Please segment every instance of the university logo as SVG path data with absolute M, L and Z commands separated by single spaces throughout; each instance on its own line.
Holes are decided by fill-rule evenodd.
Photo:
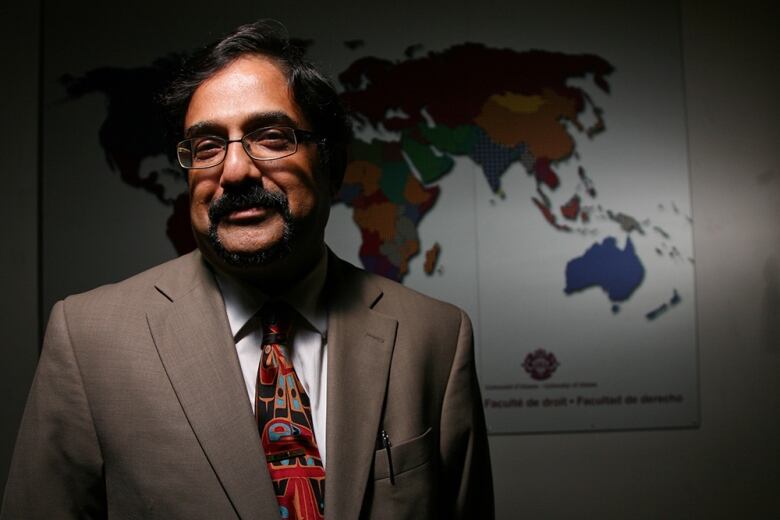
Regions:
M 526 372 L 535 380 L 545 380 L 549 378 L 557 368 L 559 364 L 554 354 L 543 349 L 538 349 L 526 355 L 523 366 Z

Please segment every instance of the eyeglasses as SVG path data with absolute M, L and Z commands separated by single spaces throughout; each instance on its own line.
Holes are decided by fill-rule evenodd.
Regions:
M 315 133 L 289 127 L 267 127 L 254 130 L 246 134 L 240 139 L 230 140 L 217 136 L 201 136 L 183 140 L 177 144 L 177 160 L 184 169 L 202 169 L 217 166 L 225 160 L 228 144 L 236 142 L 240 142 L 246 153 L 253 159 L 263 161 L 283 158 L 292 155 L 297 151 L 299 142 L 319 142 L 324 140 Z

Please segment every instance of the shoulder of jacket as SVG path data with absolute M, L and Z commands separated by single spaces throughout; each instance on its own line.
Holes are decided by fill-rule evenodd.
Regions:
M 103 285 L 84 292 L 67 296 L 64 300 L 66 307 L 70 309 L 86 306 L 92 307 L 101 305 L 111 301 L 130 301 L 134 295 L 143 294 L 150 294 L 155 291 L 155 282 L 169 273 L 176 272 L 189 268 L 194 262 L 199 260 L 193 252 L 152 267 L 120 281 Z

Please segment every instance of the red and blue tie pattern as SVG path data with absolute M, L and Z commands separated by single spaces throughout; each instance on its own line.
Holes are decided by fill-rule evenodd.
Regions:
M 294 311 L 282 302 L 268 302 L 261 311 L 261 320 L 263 328 L 263 342 L 255 395 L 256 417 L 269 472 L 272 479 L 282 520 L 320 520 L 324 518 L 325 471 L 320 456 L 314 432 L 309 398 L 284 351 L 292 333 L 291 318 Z

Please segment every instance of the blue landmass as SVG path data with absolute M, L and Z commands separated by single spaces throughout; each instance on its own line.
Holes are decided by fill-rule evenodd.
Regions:
M 621 302 L 627 300 L 638 287 L 644 278 L 645 270 L 635 250 L 630 237 L 627 239 L 625 248 L 621 250 L 617 245 L 615 237 L 606 237 L 601 244 L 596 243 L 587 250 L 583 256 L 570 260 L 566 267 L 566 286 L 563 292 L 570 294 L 595 286 L 599 286 L 605 291 L 612 302 Z

